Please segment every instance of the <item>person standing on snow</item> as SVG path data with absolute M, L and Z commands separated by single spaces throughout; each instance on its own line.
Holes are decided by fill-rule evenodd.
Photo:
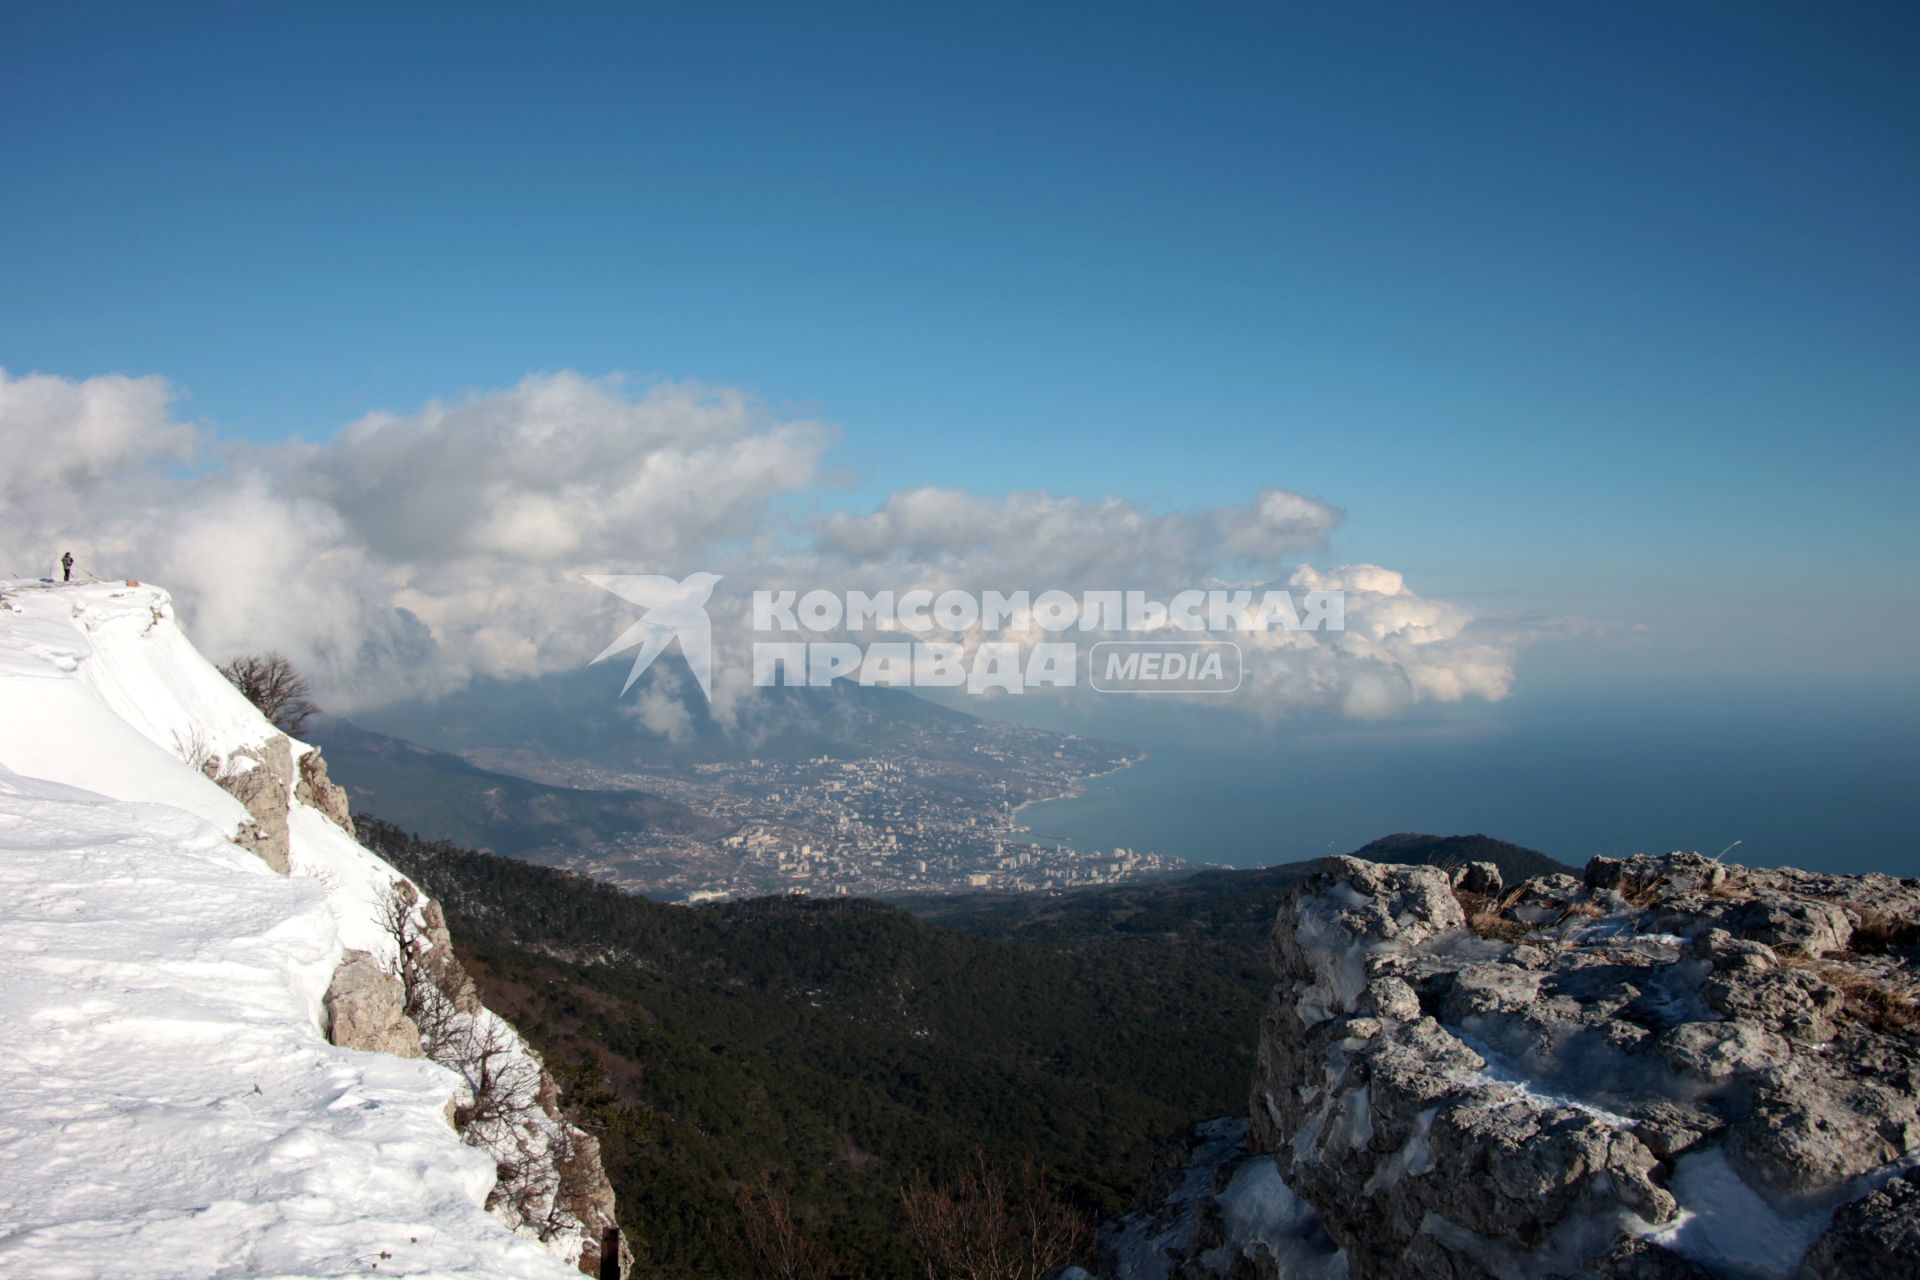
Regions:
M 70 551 L 66 551 L 63 555 L 60 562 L 63 569 L 64 581 L 71 583 L 71 576 L 74 559 Z

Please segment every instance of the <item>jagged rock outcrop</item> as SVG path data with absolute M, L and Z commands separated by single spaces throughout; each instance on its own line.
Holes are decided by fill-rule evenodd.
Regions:
M 1503 876 L 1498 866 L 1492 862 L 1477 861 L 1464 864 L 1451 874 L 1451 881 L 1455 888 L 1466 893 L 1490 897 L 1501 895 L 1504 889 Z
M 1891 1180 L 1920 1154 L 1920 1007 L 1913 1002 L 1920 882 L 1735 868 L 1693 854 L 1591 863 L 1584 878 L 1548 875 L 1508 888 L 1476 867 L 1459 873 L 1334 858 L 1287 899 L 1273 932 L 1274 993 L 1262 1027 L 1252 1101 L 1252 1129 L 1287 1185 L 1315 1208 L 1357 1277 L 1776 1275 L 1816 1274 L 1895 1274 L 1913 1227 L 1914 1195 Z
M 335 971 L 324 1000 L 328 1037 L 332 1043 L 350 1048 L 416 1058 L 423 1055 L 419 1027 L 406 1012 L 405 991 L 400 980 L 381 966 L 372 953 L 349 949 Z
M 299 757 L 295 799 L 319 812 L 339 826 L 351 836 L 356 834 L 349 810 L 348 797 L 345 790 L 329 778 L 326 762 L 319 748 L 311 747 Z
M 237 749 L 224 760 L 210 757 L 202 764 L 205 773 L 247 807 L 252 821 L 237 832 L 234 840 L 259 856 L 281 875 L 289 872 L 288 799 L 309 806 L 342 828 L 350 836 L 355 835 L 346 791 L 329 779 L 326 763 L 318 748 L 304 748 L 295 764 L 292 739 L 278 733 L 257 746 Z
M 290 739 L 278 734 L 259 745 L 236 750 L 223 762 L 208 761 L 208 775 L 243 804 L 251 817 L 234 835 L 235 842 L 254 853 L 279 874 L 286 875 L 290 871 L 289 800 L 293 769 Z

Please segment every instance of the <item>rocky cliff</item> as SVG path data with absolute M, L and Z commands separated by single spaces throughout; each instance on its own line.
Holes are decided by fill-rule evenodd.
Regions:
M 352 820 L 318 753 L 276 731 L 185 640 L 165 592 L 138 584 L 0 583 L 0 1052 L 0 1272 L 35 1276 L 408 1273 L 527 1277 L 625 1274 L 611 1191 L 591 1137 L 567 1122 L 539 1055 L 480 1001 L 454 953 L 437 905 L 353 838 Z
M 1507 887 L 1489 864 L 1453 872 L 1334 858 L 1285 901 L 1271 938 L 1276 983 L 1263 1024 L 1251 1101 L 1251 1135 L 1289 1191 L 1312 1208 L 1354 1277 L 1920 1277 L 1920 1031 L 1914 944 L 1920 941 L 1920 882 L 1733 867 L 1693 854 L 1594 860 L 1583 877 L 1545 876 Z
M 1581 876 L 1546 874 L 1509 887 L 1492 863 L 1438 869 L 1331 858 L 1287 896 L 1270 936 L 1275 983 L 1260 1037 L 1249 1121 L 1211 1121 L 1171 1147 L 1134 1211 L 1102 1227 L 1097 1272 L 1111 1280 L 1223 1280 L 1600 1277 L 1920 1280 L 1920 881 L 1733 867 L 1693 854 L 1594 860 Z

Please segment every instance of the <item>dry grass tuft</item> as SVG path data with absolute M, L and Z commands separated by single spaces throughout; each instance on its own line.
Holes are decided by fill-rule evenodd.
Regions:
M 1709 898 L 1722 899 L 1736 899 L 1751 896 L 1747 883 L 1747 876 L 1739 873 L 1730 873 L 1716 883 L 1709 886 L 1706 892 Z
M 1860 919 L 1853 931 L 1849 949 L 1862 954 L 1884 954 L 1892 949 L 1920 946 L 1920 920 L 1902 920 L 1882 912 L 1869 910 L 1859 913 Z
M 1569 904 L 1555 923 L 1559 923 L 1576 918 L 1593 919 L 1606 915 L 1606 908 L 1591 898 L 1580 898 Z
M 1843 1017 L 1880 1031 L 1909 1035 L 1920 1034 L 1920 999 L 1913 989 L 1845 965 L 1813 960 L 1794 949 L 1778 948 L 1777 953 L 1783 963 L 1810 972 L 1840 992 L 1843 1002 L 1841 1012 Z
M 1837 967 L 1821 973 L 1822 979 L 1841 990 L 1844 1000 L 1844 1012 L 1856 1020 L 1879 1030 L 1904 1034 L 1920 1033 L 1920 1003 L 1910 991 L 1901 991 L 1887 981 L 1849 969 Z
M 1478 936 L 1503 941 L 1514 941 L 1533 931 L 1533 926 L 1506 916 L 1505 912 L 1520 899 L 1523 887 L 1517 887 L 1497 897 L 1455 888 L 1454 894 L 1466 917 L 1468 927 Z
M 1649 907 L 1658 901 L 1671 882 L 1665 874 L 1659 874 L 1648 880 L 1629 885 L 1623 885 L 1619 891 L 1623 899 L 1629 906 L 1639 909 Z

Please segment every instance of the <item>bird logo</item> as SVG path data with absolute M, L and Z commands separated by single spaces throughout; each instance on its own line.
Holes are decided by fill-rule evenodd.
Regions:
M 711 624 L 704 607 L 721 575 L 697 571 L 680 581 L 661 575 L 587 575 L 587 581 L 649 611 L 592 660 L 590 666 L 636 645 L 640 647 L 621 693 L 625 694 L 656 657 L 673 641 L 678 638 L 682 656 L 707 699 L 711 701 Z

